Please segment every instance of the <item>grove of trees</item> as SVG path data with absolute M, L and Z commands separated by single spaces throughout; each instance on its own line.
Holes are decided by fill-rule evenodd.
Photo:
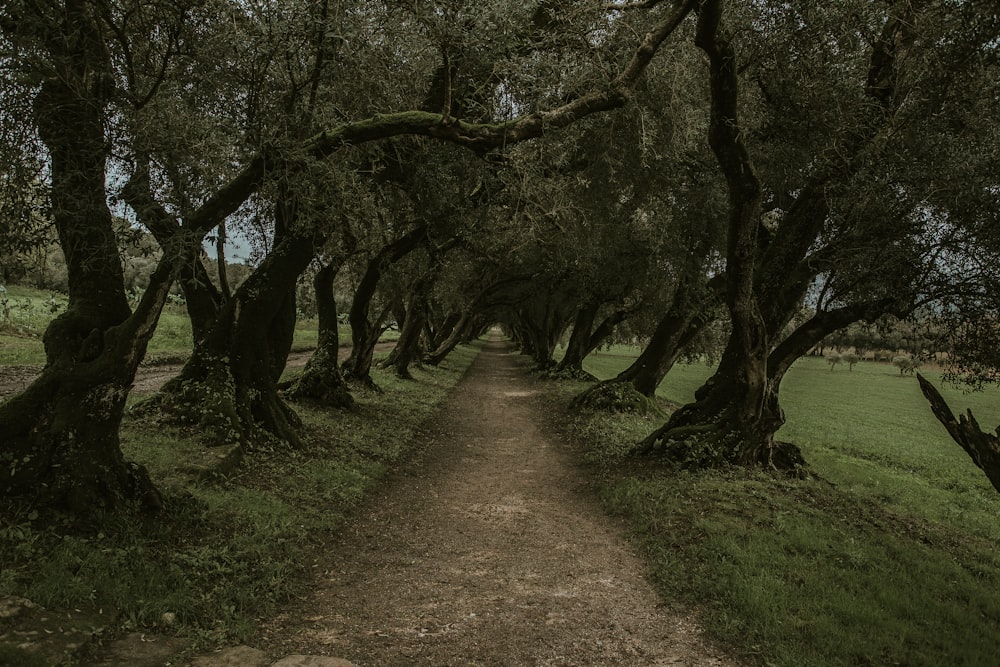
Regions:
M 6 258 L 58 241 L 65 259 L 69 305 L 44 334 L 47 363 L 37 382 L 0 405 L 0 490 L 5 496 L 77 513 L 161 504 L 154 481 L 123 457 L 117 435 L 132 382 L 171 290 L 182 291 L 195 337 L 184 371 L 145 407 L 198 427 L 212 441 L 297 448 L 299 421 L 290 399 L 350 407 L 352 382 L 370 386 L 375 341 L 391 321 L 401 337 L 386 363 L 404 378 L 413 363 L 439 363 L 455 345 L 499 322 L 540 368 L 579 376 L 585 356 L 614 336 L 648 342 L 637 363 L 609 383 L 650 396 L 677 359 L 717 347 L 719 368 L 695 396 L 636 449 L 693 465 L 741 464 L 785 469 L 805 465 L 795 446 L 773 438 L 784 421 L 779 385 L 792 363 L 837 332 L 859 323 L 933 316 L 953 353 L 954 375 L 976 381 L 995 379 L 996 349 L 982 343 L 999 321 L 1000 211 L 1000 7 L 978 0 L 777 3 L 760 0 L 419 1 L 13 0 L 0 8 L 0 249 Z M 279 388 L 304 284 L 310 285 L 320 327 L 319 346 L 301 379 Z M 202 254 L 207 238 L 221 251 L 234 235 L 255 242 L 253 267 L 237 280 Z M 122 255 L 135 234 L 132 255 L 146 262 L 141 299 L 131 301 Z M 340 319 L 352 327 L 352 353 L 341 366 L 336 357 Z M 558 365 L 553 356 L 561 338 L 569 342 Z

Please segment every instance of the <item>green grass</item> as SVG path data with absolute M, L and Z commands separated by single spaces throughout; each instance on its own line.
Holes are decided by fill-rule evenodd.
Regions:
M 45 360 L 41 339 L 41 335 L 50 320 L 67 306 L 67 298 L 63 295 L 16 285 L 6 285 L 6 297 L 0 297 L 0 301 L 6 300 L 6 304 L 0 304 L 0 365 L 26 365 L 43 364 Z
M 48 323 L 65 308 L 68 301 L 66 296 L 28 287 L 9 285 L 7 289 L 8 308 L 6 318 L 0 311 L 0 365 L 44 365 L 45 357 L 42 335 Z M 183 305 L 167 304 L 164 308 L 146 354 L 144 364 L 182 363 L 190 355 L 193 342 L 190 320 Z M 314 319 L 299 319 L 296 324 L 292 351 L 304 351 L 314 349 L 317 343 L 318 321 Z M 350 326 L 341 325 L 339 333 L 342 344 L 349 344 L 351 339 Z M 396 340 L 398 332 L 388 332 L 385 340 Z
M 745 470 L 685 472 L 622 459 L 629 445 L 650 432 L 659 421 L 624 415 L 583 414 L 567 425 L 571 436 L 585 444 L 587 457 L 602 481 L 602 496 L 609 510 L 628 518 L 649 561 L 652 576 L 669 603 L 685 611 L 695 610 L 710 635 L 738 655 L 761 665 L 997 665 L 995 639 L 1000 631 L 1000 549 L 1000 498 L 981 473 L 935 421 L 914 380 L 888 365 L 867 364 L 830 371 L 824 360 L 807 358 L 795 365 L 782 385 L 782 400 L 788 420 L 778 437 L 799 444 L 820 479 L 796 480 Z M 700 364 L 673 368 L 657 395 L 674 404 L 686 402 L 712 369 Z M 984 426 L 998 422 L 1000 392 L 967 395 L 947 387 L 943 393 L 956 409 L 971 407 Z M 591 357 L 585 367 L 599 377 L 609 377 L 630 363 L 631 350 L 618 348 Z M 557 389 L 564 401 L 585 386 L 572 382 Z
M 117 610 L 120 630 L 165 631 L 194 637 L 201 644 L 246 641 L 255 631 L 256 621 L 308 587 L 314 564 L 321 560 L 338 528 L 385 474 L 411 452 L 418 428 L 433 414 L 472 361 L 480 345 L 458 347 L 439 367 L 413 368 L 415 381 L 403 381 L 374 368 L 373 375 L 384 393 L 356 392 L 359 408 L 356 412 L 333 412 L 305 405 L 295 406 L 303 421 L 304 449 L 251 453 L 232 476 L 207 478 L 204 474 L 222 454 L 155 422 L 127 418 L 121 433 L 126 457 L 144 464 L 167 499 L 166 512 L 148 519 L 109 517 L 96 529 L 85 531 L 38 525 L 37 516 L 21 514 L 0 517 L 0 596 L 17 594 L 49 608 L 99 607 Z M 163 614 L 176 615 L 168 626 Z

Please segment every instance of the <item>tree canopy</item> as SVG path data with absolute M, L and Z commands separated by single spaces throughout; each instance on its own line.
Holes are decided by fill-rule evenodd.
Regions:
M 982 335 L 997 328 L 1000 188 L 994 168 L 1000 148 L 1000 11 L 986 2 L 773 3 L 756 0 L 596 0 L 481 3 L 307 0 L 284 2 L 81 0 L 14 2 L 0 10 L 0 250 L 5 256 L 55 234 L 65 255 L 70 306 L 45 335 L 49 363 L 39 382 L 0 406 L 2 487 L 14 495 L 42 495 L 41 502 L 75 508 L 158 502 L 154 486 L 122 458 L 116 436 L 129 386 L 171 287 L 183 289 L 196 338 L 184 373 L 157 398 L 156 409 L 201 426 L 209 438 L 254 447 L 265 441 L 297 446 L 297 416 L 277 385 L 292 341 L 298 289 L 308 273 L 327 335 L 338 320 L 334 290 L 346 301 L 355 347 L 344 367 L 317 351 L 313 396 L 302 383 L 291 395 L 347 404 L 345 380 L 366 381 L 376 335 L 392 319 L 404 334 L 392 359 L 400 375 L 420 355 L 435 363 L 459 340 L 500 322 L 540 366 L 551 367 L 557 340 L 571 338 L 564 365 L 573 366 L 611 335 L 651 343 L 637 367 L 620 377 L 648 395 L 691 342 L 724 335 L 715 376 L 639 448 L 707 466 L 722 462 L 795 468 L 805 462 L 772 436 L 784 421 L 778 390 L 789 365 L 831 334 L 855 323 L 930 314 L 948 324 L 956 376 L 995 381 L 998 361 Z M 121 218 L 156 238 L 142 300 L 130 305 L 119 249 Z M 205 238 L 255 238 L 254 270 L 236 285 L 200 254 Z

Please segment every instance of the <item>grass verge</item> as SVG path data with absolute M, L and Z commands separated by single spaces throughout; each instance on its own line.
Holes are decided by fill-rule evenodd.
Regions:
M 822 479 L 796 480 L 740 469 L 694 472 L 663 468 L 654 461 L 625 459 L 625 450 L 660 423 L 633 415 L 589 413 L 574 414 L 565 424 L 569 437 L 583 445 L 586 458 L 598 478 L 605 507 L 629 521 L 652 576 L 668 603 L 682 610 L 696 610 L 708 634 L 754 665 L 996 665 L 996 638 L 1000 632 L 1000 600 L 994 594 L 1000 582 L 1000 498 L 962 452 L 922 418 L 928 408 L 911 393 L 913 380 L 881 366 L 830 372 L 822 361 L 804 360 L 790 375 L 782 392 L 789 423 L 780 436 L 798 443 Z M 674 369 L 659 394 L 668 402 L 682 403 L 711 369 L 694 366 Z M 588 371 L 606 377 L 628 362 L 626 352 L 614 351 L 588 363 Z M 579 383 L 553 384 L 553 397 L 564 405 L 586 386 Z M 955 406 L 981 400 L 957 394 Z M 988 416 L 988 398 L 978 407 Z
M 168 500 L 164 514 L 145 518 L 108 517 L 97 529 L 86 531 L 40 526 L 33 515 L 17 515 L 0 522 L 0 595 L 23 596 L 47 608 L 99 607 L 117 614 L 117 630 L 162 631 L 195 638 L 198 645 L 246 640 L 254 634 L 257 620 L 271 613 L 279 603 L 304 590 L 332 535 L 383 475 L 408 455 L 420 427 L 437 409 L 478 353 L 479 345 L 458 347 L 439 367 L 413 368 L 414 381 L 403 381 L 373 368 L 373 375 L 384 393 L 357 392 L 357 412 L 335 412 L 301 405 L 296 407 L 303 419 L 304 449 L 248 453 L 242 466 L 230 477 L 206 479 L 203 473 L 219 454 L 159 425 L 128 419 L 121 430 L 126 457 L 145 464 Z

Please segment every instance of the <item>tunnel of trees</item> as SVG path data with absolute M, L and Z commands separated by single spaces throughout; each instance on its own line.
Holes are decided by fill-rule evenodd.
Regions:
M 38 380 L 0 405 L 0 490 L 5 496 L 77 513 L 161 504 L 153 479 L 123 457 L 117 435 L 130 388 L 166 301 L 182 293 L 194 331 L 194 348 L 181 374 L 143 408 L 198 427 L 208 440 L 299 447 L 297 400 L 350 409 L 352 387 L 371 387 L 375 344 L 386 326 L 399 327 L 399 343 L 383 363 L 405 378 L 414 363 L 439 364 L 454 347 L 498 323 L 537 367 L 554 376 L 585 377 L 583 359 L 608 341 L 640 342 L 644 350 L 632 366 L 589 392 L 624 389 L 649 397 L 678 359 L 714 354 L 719 366 L 695 397 L 635 447 L 637 456 L 665 457 L 695 466 L 742 465 L 795 470 L 807 465 L 794 445 L 774 440 L 783 423 L 780 384 L 793 361 L 839 336 L 855 340 L 882 321 L 935 322 L 937 349 L 949 349 L 955 380 L 996 382 L 996 352 L 1000 267 L 1000 9 L 988 2 L 768 2 L 761 0 L 599 0 L 478 3 L 308 0 L 281 2 L 84 0 L 12 1 L 0 8 L 0 252 L 5 281 L 30 270 L 17 258 L 57 244 L 62 251 L 69 305 L 44 334 L 47 363 Z M 304 293 L 319 316 L 319 344 L 303 375 L 290 386 L 279 385 Z M 236 280 L 225 263 L 225 238 L 255 238 L 253 263 Z M 122 268 L 127 238 L 143 238 L 141 299 L 128 299 L 134 276 Z M 352 356 L 338 364 L 338 321 L 352 328 Z M 215 244 L 220 260 L 207 260 L 204 245 Z

